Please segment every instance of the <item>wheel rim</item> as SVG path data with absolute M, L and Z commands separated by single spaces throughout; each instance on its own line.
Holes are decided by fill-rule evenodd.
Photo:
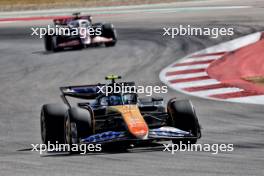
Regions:
M 42 142 L 45 143 L 46 143 L 46 124 L 43 110 L 41 113 L 41 134 Z
M 77 144 L 78 142 L 78 135 L 76 123 L 71 123 L 71 140 L 73 144 Z
M 67 116 L 65 123 L 65 138 L 66 142 L 65 140 L 66 144 L 71 144 L 71 125 L 69 117 Z

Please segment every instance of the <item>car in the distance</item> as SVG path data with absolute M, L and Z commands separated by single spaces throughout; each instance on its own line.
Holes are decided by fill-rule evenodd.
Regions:
M 53 24 L 52 29 L 56 32 L 50 33 L 52 32 L 47 32 L 44 36 L 44 43 L 46 51 L 54 51 L 52 52 L 60 51 L 66 49 L 80 49 L 85 48 L 91 46 L 97 46 L 104 45 L 107 47 L 111 47 L 116 45 L 117 39 L 117 35 L 115 27 L 110 23 L 93 23 L 91 15 L 80 15 L 80 13 L 76 13 L 69 17 L 64 17 L 58 18 L 53 20 Z M 49 29 L 46 30 L 49 31 Z

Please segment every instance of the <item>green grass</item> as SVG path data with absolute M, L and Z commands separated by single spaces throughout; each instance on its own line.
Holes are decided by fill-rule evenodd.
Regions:
M 264 76 L 257 76 L 255 77 L 248 77 L 243 79 L 250 82 L 251 82 L 255 84 L 262 85 L 264 86 Z

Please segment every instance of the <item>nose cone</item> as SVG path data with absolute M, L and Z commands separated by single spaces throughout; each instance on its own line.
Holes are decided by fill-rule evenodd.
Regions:
M 149 130 L 148 127 L 148 126 L 145 121 L 139 110 L 137 105 L 123 105 L 121 106 L 112 106 L 111 109 L 120 113 L 121 113 L 122 116 L 125 122 L 130 133 L 134 136 L 139 139 L 147 139 Z
M 128 128 L 131 134 L 133 134 L 136 138 L 141 139 L 147 139 L 148 137 L 148 130 L 149 132 L 148 126 L 144 123 L 138 123 L 140 122 L 137 123 L 128 125 Z

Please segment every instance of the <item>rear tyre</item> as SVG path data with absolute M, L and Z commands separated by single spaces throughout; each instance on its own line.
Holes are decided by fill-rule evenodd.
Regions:
M 49 141 L 52 144 L 56 144 L 57 141 L 60 145 L 60 143 L 64 143 L 64 117 L 67 110 L 68 109 L 66 105 L 60 104 L 47 104 L 42 106 L 41 114 L 40 118 L 41 134 L 42 143 L 47 145 Z
M 110 42 L 106 42 L 105 45 L 107 47 L 111 47 L 116 45 L 117 39 L 116 29 L 114 28 L 113 24 L 107 24 L 109 23 L 103 25 L 103 36 L 107 38 L 111 38 L 114 40 Z
M 51 49 L 53 52 L 57 52 L 61 50 L 58 46 L 58 36 L 51 36 Z
M 182 130 L 187 131 L 192 133 L 194 137 L 200 138 L 201 136 L 201 132 L 200 127 L 197 116 L 195 112 L 195 110 L 190 100 L 174 100 L 176 101 L 171 101 L 168 105 L 168 112 L 169 114 L 168 125 Z M 172 140 L 173 143 L 177 143 L 177 144 L 181 141 L 183 142 L 181 143 L 188 143 L 195 144 L 197 141 L 197 139 L 192 139 L 190 140 Z
M 45 35 L 44 38 L 44 43 L 46 51 L 52 51 L 52 36 L 48 35 Z
M 70 153 L 78 153 L 79 151 L 75 149 L 76 150 L 72 150 L 74 145 L 75 147 L 80 143 L 80 139 L 83 138 L 90 136 L 93 132 L 92 117 L 89 111 L 85 109 L 73 107 L 74 108 L 69 109 L 69 110 L 66 116 L 64 124 L 65 132 L 65 139 L 66 143 L 70 145 L 71 147 Z
M 44 43 L 46 51 L 51 51 L 56 52 L 60 50 L 60 48 L 58 46 L 58 41 L 57 43 L 58 38 L 57 36 L 47 35 L 45 35 L 44 38 Z

